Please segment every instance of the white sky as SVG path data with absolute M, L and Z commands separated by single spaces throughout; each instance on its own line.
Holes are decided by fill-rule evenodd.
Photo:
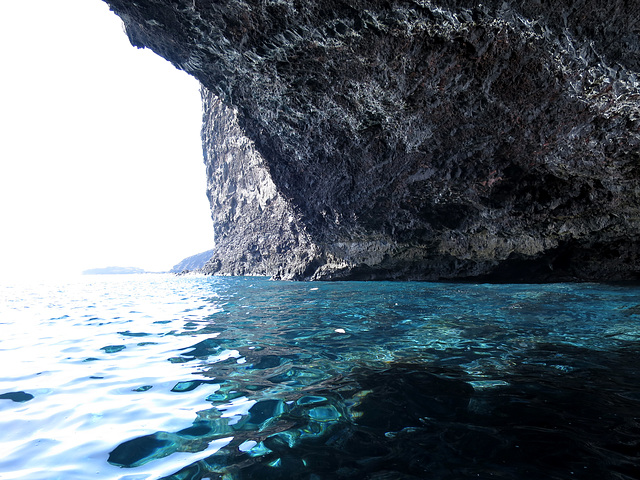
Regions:
M 212 248 L 213 238 L 200 139 L 201 107 L 198 82 L 150 51 L 131 47 L 120 21 L 101 0 L 0 0 L 0 275 L 26 271 L 31 274 L 76 273 L 88 268 L 111 266 L 133 266 L 155 271 L 168 269 L 184 257 Z

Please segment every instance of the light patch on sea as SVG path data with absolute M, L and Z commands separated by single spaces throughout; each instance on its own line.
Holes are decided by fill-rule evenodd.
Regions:
M 463 405 L 485 405 L 484 396 L 523 380 L 522 365 L 566 376 L 583 368 L 587 352 L 608 352 L 635 346 L 640 339 L 640 303 L 638 286 L 608 285 L 494 285 L 403 283 L 312 283 L 272 282 L 262 278 L 177 277 L 170 275 L 125 275 L 121 276 L 89 276 L 63 282 L 5 283 L 0 289 L 0 478 L 10 480 L 208 478 L 216 474 L 228 479 L 264 478 L 289 464 L 290 472 L 273 478 L 297 478 L 302 467 L 318 478 L 332 478 L 335 473 L 311 468 L 317 453 L 295 464 L 279 450 L 295 451 L 307 442 L 336 442 L 336 431 L 351 432 L 374 413 L 367 409 L 382 402 L 371 379 L 390 371 L 399 371 L 411 381 L 411 368 L 427 378 L 455 379 Z M 397 441 L 440 415 L 437 408 L 432 416 L 419 415 L 403 430 L 383 432 L 380 442 Z M 625 385 L 619 395 L 640 400 L 639 393 Z
M 184 291 L 174 277 L 152 276 L 112 276 L 88 277 L 66 285 L 44 284 L 25 286 L 4 287 L 0 317 L 0 363 L 3 367 L 0 382 L 0 393 L 23 391 L 35 396 L 27 403 L 0 401 L 0 424 L 2 452 L 0 459 L 0 477 L 4 479 L 141 478 L 159 478 L 180 469 L 186 463 L 209 456 L 229 442 L 228 438 L 216 439 L 198 452 L 178 453 L 136 469 L 135 475 L 123 476 L 122 469 L 106 463 L 107 453 L 123 441 L 153 432 L 178 430 L 190 426 L 197 411 L 212 407 L 204 398 L 219 388 L 216 384 L 206 385 L 197 390 L 176 393 L 171 390 L 184 379 L 191 380 L 192 373 L 185 363 L 172 363 L 167 359 L 191 347 L 193 335 L 184 335 L 184 322 L 199 321 L 221 309 L 215 304 L 203 305 L 201 296 L 192 298 L 193 290 Z M 238 351 L 223 351 L 209 358 L 210 363 L 238 356 Z

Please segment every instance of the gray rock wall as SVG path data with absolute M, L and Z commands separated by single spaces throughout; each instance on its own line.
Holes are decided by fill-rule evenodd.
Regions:
M 233 0 L 221 3 L 198 0 L 106 0 L 124 20 L 131 43 L 150 48 L 199 79 L 206 88 L 203 137 L 216 235 L 216 254 L 208 269 L 211 273 L 275 275 L 280 278 L 336 279 L 341 278 L 479 279 L 521 281 L 637 279 L 640 273 L 640 38 L 640 1 L 486 1 L 481 5 L 468 1 L 355 1 Z
M 231 108 L 224 106 L 218 98 L 203 87 L 202 92 L 204 110 L 202 135 L 208 184 L 207 193 L 211 204 L 216 246 L 212 257 L 204 271 L 208 273 L 223 275 L 265 275 L 289 278 L 304 278 L 309 258 L 316 256 L 316 250 L 298 215 L 278 190 L 272 179 L 264 159 L 255 149 L 252 141 L 248 139 L 238 125 L 236 112 Z

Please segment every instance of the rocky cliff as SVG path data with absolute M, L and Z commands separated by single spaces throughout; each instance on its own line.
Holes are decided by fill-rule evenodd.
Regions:
M 213 255 L 213 250 L 207 250 L 207 251 L 187 257 L 183 259 L 171 268 L 170 273 L 182 274 L 201 270 L 211 258 Z
M 150 48 L 202 82 L 205 111 L 203 138 L 216 236 L 216 250 L 207 271 L 225 274 L 265 274 L 283 278 L 318 279 L 358 278 L 459 279 L 522 281 L 638 279 L 640 272 L 640 4 L 638 0 L 487 0 L 481 4 L 468 0 L 307 0 L 135 0 L 105 0 L 123 20 L 132 45 Z

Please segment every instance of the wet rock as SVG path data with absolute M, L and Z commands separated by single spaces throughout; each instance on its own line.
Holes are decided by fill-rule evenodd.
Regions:
M 637 279 L 640 272 L 640 82 L 639 4 L 635 1 L 565 0 L 553 3 L 489 0 L 480 5 L 467 0 L 405 1 L 295 1 L 105 0 L 124 21 L 131 43 L 150 48 L 202 82 L 204 106 L 203 140 L 217 247 L 205 271 L 227 275 L 258 274 L 295 279 L 475 279 L 516 281 Z

